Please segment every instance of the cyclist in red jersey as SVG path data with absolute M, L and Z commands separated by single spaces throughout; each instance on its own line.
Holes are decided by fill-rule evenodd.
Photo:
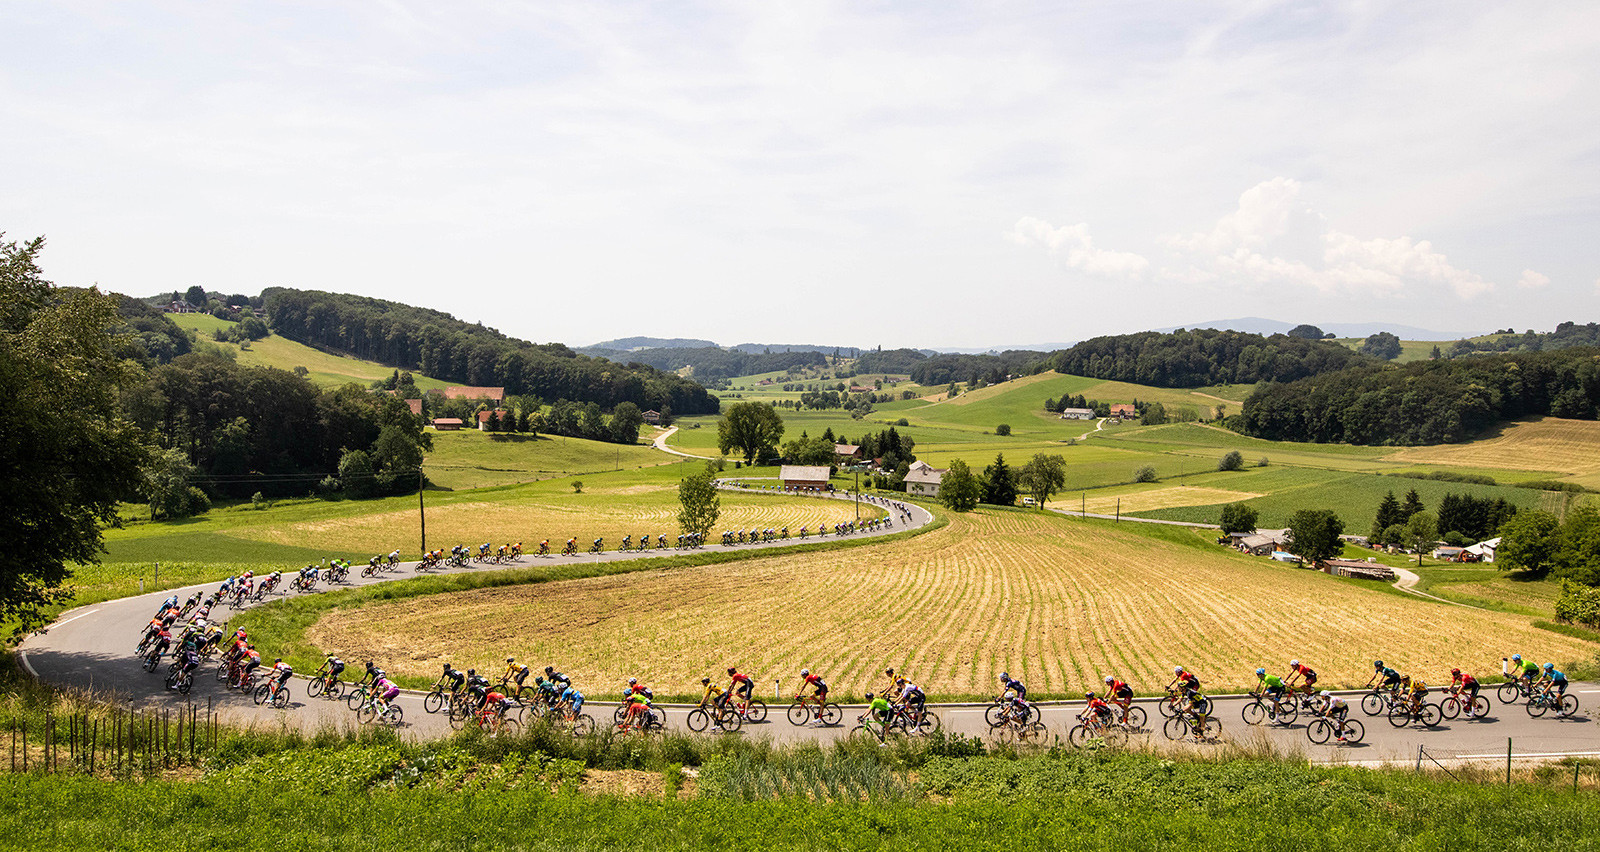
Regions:
M 1291 660 L 1289 676 L 1286 680 L 1286 685 L 1290 691 L 1299 690 L 1309 697 L 1315 693 L 1314 686 L 1318 679 L 1316 672 L 1309 667 L 1302 664 L 1298 659 Z M 1300 679 L 1304 680 L 1297 684 Z
M 741 695 L 747 703 L 752 699 L 753 695 L 754 682 L 749 676 L 737 671 L 736 667 L 728 667 L 727 672 L 731 680 L 730 685 L 725 694 L 729 696 Z
M 1121 708 L 1121 716 L 1125 718 L 1131 706 L 1133 698 L 1133 692 L 1130 685 L 1108 674 L 1104 679 L 1106 686 L 1106 694 L 1111 702 Z
M 1474 675 L 1464 672 L 1458 668 L 1454 668 L 1451 673 L 1453 678 L 1451 686 L 1452 691 L 1459 695 L 1465 696 L 1464 705 L 1466 718 L 1474 718 L 1472 706 L 1480 690 L 1480 685 Z
M 828 687 L 820 675 L 813 674 L 809 669 L 801 669 L 802 684 L 799 696 L 800 700 L 814 700 L 817 706 L 815 718 L 822 718 L 822 711 L 827 699 Z M 813 696 L 807 696 L 803 693 L 809 687 L 814 690 Z

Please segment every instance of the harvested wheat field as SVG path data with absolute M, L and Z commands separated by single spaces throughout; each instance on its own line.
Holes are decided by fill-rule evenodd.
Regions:
M 526 490 L 426 508 L 428 538 L 431 548 L 522 541 L 526 550 L 535 549 L 541 540 L 548 538 L 554 551 L 574 536 L 585 548 L 599 536 L 613 549 L 624 536 L 667 535 L 670 541 L 677 537 L 679 504 L 675 485 L 628 485 L 588 488 L 581 494 Z M 400 544 L 416 542 L 418 520 L 415 506 L 392 511 L 245 528 L 232 532 L 236 536 L 264 541 L 292 541 L 303 546 L 337 551 L 386 552 Z M 802 525 L 813 528 L 855 519 L 854 505 L 838 500 L 792 496 L 755 496 L 722 491 L 718 529 L 780 529 L 787 525 L 795 536 Z M 861 512 L 862 519 L 882 518 L 884 511 L 863 502 Z
M 1496 437 L 1459 445 L 1440 445 L 1403 449 L 1384 457 L 1390 461 L 1518 470 L 1547 471 L 1567 475 L 1600 475 L 1600 422 L 1559 419 L 1550 417 L 1534 417 L 1509 423 Z
M 695 692 L 700 678 L 737 664 L 770 694 L 775 677 L 791 690 L 802 666 L 820 672 L 840 695 L 857 695 L 891 664 L 940 697 L 990 694 L 1001 669 L 1021 677 L 1036 693 L 1079 693 L 1109 672 L 1126 677 L 1142 691 L 1157 691 L 1169 681 L 1173 664 L 1185 664 L 1216 688 L 1250 686 L 1257 664 L 1281 671 L 1294 656 L 1314 666 L 1330 684 L 1359 684 L 1367 678 L 1374 656 L 1433 681 L 1455 664 L 1487 673 L 1510 648 L 1548 660 L 1589 659 L 1600 646 L 1533 628 L 1528 618 L 1427 602 L 1224 550 L 1189 531 L 997 510 L 957 516 L 944 529 L 876 546 L 431 597 L 330 613 L 307 632 L 312 643 L 351 659 L 385 659 L 390 671 L 431 678 L 443 660 L 484 669 L 507 656 L 560 666 L 596 697 L 609 696 L 632 674 L 665 695 Z
M 1174 486 L 1127 492 L 1112 496 L 1098 496 L 1091 499 L 1064 499 L 1053 501 L 1047 505 L 1077 512 L 1081 507 L 1090 513 L 1111 514 L 1119 509 L 1123 514 L 1177 507 L 1194 506 L 1206 506 L 1240 501 L 1265 496 L 1258 493 L 1204 487 Z

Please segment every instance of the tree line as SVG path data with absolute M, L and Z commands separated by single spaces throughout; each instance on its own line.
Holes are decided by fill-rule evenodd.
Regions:
M 713 346 L 693 348 L 651 348 L 623 352 L 594 348 L 583 351 L 613 361 L 643 364 L 664 371 L 674 371 L 689 368 L 695 381 L 705 386 L 737 377 L 800 368 L 829 366 L 825 354 L 813 351 L 797 351 L 753 353 Z
M 1466 441 L 1498 422 L 1527 415 L 1550 415 L 1567 418 L 1594 419 L 1600 395 L 1600 349 L 1573 348 L 1550 352 L 1486 356 L 1457 360 L 1421 361 L 1405 365 L 1363 364 L 1315 377 L 1260 386 L 1245 400 L 1242 413 L 1229 423 L 1244 434 L 1274 440 L 1347 443 L 1365 445 L 1413 445 Z
M 509 337 L 493 329 L 463 322 L 445 313 L 367 297 L 271 287 L 263 292 L 269 324 L 275 333 L 306 344 L 333 348 L 367 359 L 467 385 L 505 387 L 508 393 L 595 403 L 608 410 L 625 400 L 643 409 L 660 410 L 664 405 L 681 414 L 716 413 L 719 401 L 697 383 L 641 363 L 621 364 L 577 354 L 561 343 L 537 345 Z
M 1229 330 L 1179 330 L 1171 333 L 1143 332 L 1134 334 L 1097 337 L 1053 354 L 1048 362 L 1056 372 L 1161 387 L 1197 387 L 1220 384 L 1290 381 L 1337 371 L 1371 360 L 1337 343 L 1278 334 L 1268 337 Z

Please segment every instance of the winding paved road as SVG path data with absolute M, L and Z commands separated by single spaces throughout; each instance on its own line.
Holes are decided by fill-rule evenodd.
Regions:
M 307 697 L 304 679 L 294 680 L 292 707 L 282 711 L 256 706 L 246 697 L 222 688 L 212 675 L 216 666 L 207 663 L 187 698 L 164 690 L 160 674 L 146 674 L 132 651 L 143 626 L 167 594 L 185 597 L 194 590 L 216 586 L 208 583 L 106 602 L 68 611 L 46 630 L 24 640 L 17 655 L 30 672 L 46 681 L 98 690 L 140 709 L 177 708 L 192 703 L 215 707 L 229 723 L 267 725 L 294 724 L 306 729 L 354 727 L 353 715 L 342 703 Z M 1435 729 L 1394 729 L 1383 717 L 1356 716 L 1366 723 L 1367 738 L 1358 746 L 1314 746 L 1307 741 L 1303 721 L 1290 726 L 1249 727 L 1241 721 L 1242 697 L 1218 696 L 1214 699 L 1226 739 L 1247 744 L 1261 738 L 1287 751 L 1303 750 L 1311 759 L 1355 763 L 1409 762 L 1417 759 L 1419 746 L 1442 762 L 1504 761 L 1509 737 L 1518 759 L 1545 760 L 1571 755 L 1600 757 L 1600 728 L 1589 715 L 1600 705 L 1600 683 L 1574 683 L 1572 689 L 1584 706 L 1573 719 L 1530 718 L 1521 706 L 1496 705 L 1484 720 L 1447 722 Z M 792 727 L 783 716 L 789 700 L 774 697 L 774 683 L 759 687 L 771 710 L 767 723 L 746 725 L 738 736 L 769 737 L 777 742 L 824 741 L 843 736 L 863 709 L 859 706 L 845 707 L 845 725 Z M 407 691 L 399 701 L 405 712 L 404 733 L 417 738 L 443 737 L 449 730 L 444 717 L 423 712 L 420 692 Z M 942 717 L 946 731 L 976 736 L 986 734 L 982 705 L 930 704 Z M 1064 737 L 1082 703 L 1044 702 L 1041 714 L 1052 735 Z M 913 522 L 863 536 L 885 535 L 926 526 L 933 518 L 927 510 L 907 502 Z M 651 551 L 644 554 L 609 554 L 546 558 L 586 561 L 657 558 L 677 551 Z M 372 578 L 351 577 L 349 587 L 417 575 L 414 562 Z M 668 705 L 669 726 L 682 729 L 688 707 Z M 588 706 L 602 723 L 609 719 L 614 704 L 592 700 Z M 737 547 L 750 550 L 797 544 L 794 540 Z M 1156 728 L 1161 720 L 1152 701 L 1143 701 Z M 590 686 L 590 695 L 611 694 L 610 689 Z M 496 570 L 464 566 L 448 572 Z M 1164 743 L 1159 731 L 1143 735 Z M 542 558 L 527 556 L 522 564 L 536 563 Z M 792 680 L 781 693 L 792 694 Z M 848 495 L 833 495 L 831 499 L 853 499 Z

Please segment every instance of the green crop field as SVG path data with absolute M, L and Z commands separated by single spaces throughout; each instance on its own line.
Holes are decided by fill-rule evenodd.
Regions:
M 367 386 L 373 381 L 390 378 L 395 369 L 377 363 L 340 355 L 301 344 L 276 335 L 270 335 L 263 339 L 251 342 L 247 348 L 224 342 L 216 344 L 236 352 L 238 363 L 245 366 L 265 366 L 288 370 L 304 366 L 308 372 L 307 378 L 320 386 L 332 387 L 354 382 Z M 201 339 L 214 342 L 211 335 L 216 330 L 230 328 L 234 323 L 203 314 L 167 314 L 180 327 L 196 332 Z M 414 381 L 419 390 L 441 389 L 455 383 L 442 381 L 413 372 Z
M 424 469 L 433 486 L 447 490 L 460 490 L 514 484 L 584 473 L 655 466 L 679 461 L 644 444 L 625 445 L 546 435 L 534 436 L 464 430 L 432 433 L 433 449 L 425 458 Z

